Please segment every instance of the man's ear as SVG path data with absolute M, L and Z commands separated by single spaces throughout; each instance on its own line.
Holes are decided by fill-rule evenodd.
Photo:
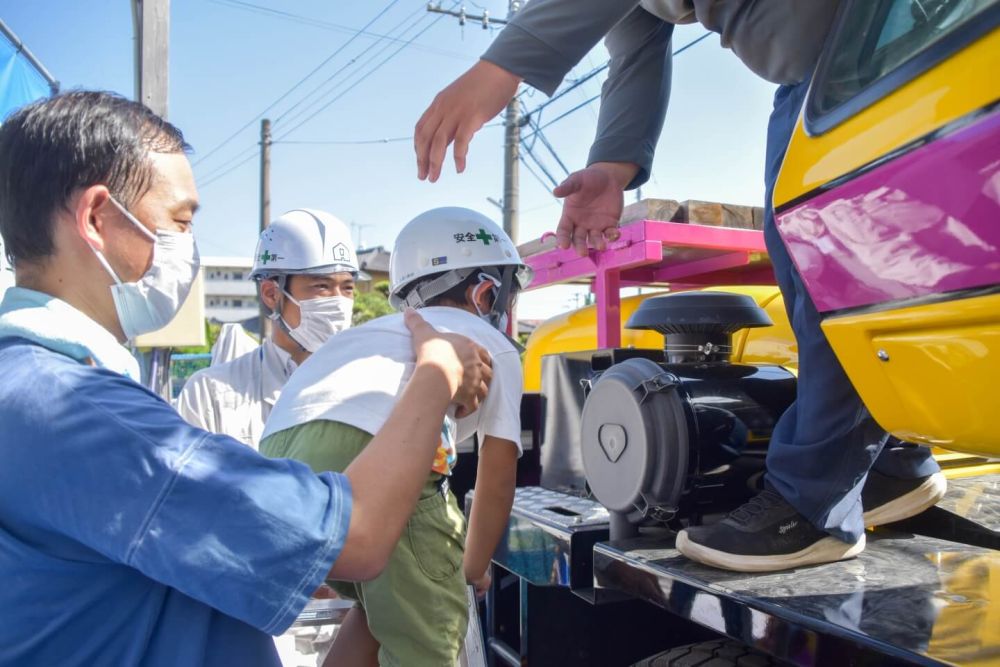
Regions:
M 110 200 L 110 193 L 107 187 L 103 185 L 93 185 L 79 191 L 75 204 L 71 209 L 74 219 L 75 227 L 80 236 L 84 239 L 94 248 L 103 252 L 105 244 L 103 235 L 110 220 L 110 215 L 117 211 Z
M 262 303 L 272 312 L 277 310 L 280 296 L 280 291 L 275 280 L 269 279 L 262 279 L 259 284 L 259 292 Z

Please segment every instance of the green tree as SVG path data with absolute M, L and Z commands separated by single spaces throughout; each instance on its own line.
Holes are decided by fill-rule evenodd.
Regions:
M 376 318 L 395 312 L 388 301 L 389 285 L 388 281 L 379 281 L 373 285 L 373 291 L 355 294 L 353 316 L 353 322 L 355 326 Z

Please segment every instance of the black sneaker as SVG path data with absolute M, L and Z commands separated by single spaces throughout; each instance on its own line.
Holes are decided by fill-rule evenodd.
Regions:
M 943 473 L 939 472 L 920 478 L 902 479 L 887 476 L 871 469 L 861 493 L 862 505 L 865 509 L 863 516 L 865 527 L 883 525 L 911 517 L 934 505 L 944 497 L 947 489 L 947 482 Z
M 743 572 L 761 572 L 782 570 L 852 558 L 865 548 L 864 534 L 856 543 L 843 542 L 816 528 L 777 493 L 770 489 L 766 489 L 718 523 L 707 526 L 690 527 L 677 535 L 676 548 L 689 559 L 718 568 Z

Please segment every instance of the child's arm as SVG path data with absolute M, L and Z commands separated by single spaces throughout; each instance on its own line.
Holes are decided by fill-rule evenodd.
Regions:
M 464 573 L 468 582 L 474 584 L 482 579 L 487 571 L 494 552 L 506 528 L 514 496 L 518 447 L 512 441 L 486 436 L 480 446 L 474 498 L 469 525 L 464 558 Z

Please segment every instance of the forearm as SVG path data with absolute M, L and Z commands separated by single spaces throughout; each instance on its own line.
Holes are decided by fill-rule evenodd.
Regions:
M 648 180 L 656 147 L 662 128 L 668 105 L 672 70 L 671 49 L 673 26 L 638 7 L 611 30 L 605 41 L 611 58 L 608 77 L 603 86 L 597 133 L 588 158 L 588 164 L 605 162 L 637 164 L 637 170 L 625 187 L 634 188 Z
M 344 472 L 351 482 L 353 505 L 348 535 L 345 545 L 330 574 L 331 578 L 365 579 L 375 576 L 398 541 L 431 469 L 435 451 L 440 442 L 442 424 L 450 401 L 449 384 L 441 372 L 431 367 L 418 367 L 405 388 L 388 420 L 362 452 Z
M 477 484 L 469 525 L 464 558 L 464 570 L 466 578 L 471 581 L 482 576 L 487 569 L 498 544 L 506 529 L 514 497 L 514 486 L 507 489 L 491 488 L 487 485 Z
M 638 5 L 638 0 L 532 0 L 514 18 L 495 39 L 482 58 L 522 78 L 525 82 L 549 95 L 553 94 L 565 76 L 618 22 Z
M 517 451 L 514 445 L 505 441 L 496 441 L 487 447 L 481 447 L 475 492 L 468 530 L 464 560 L 464 570 L 467 580 L 474 581 L 485 573 L 498 544 L 506 529 L 513 501 L 516 482 L 516 463 Z M 492 452 L 487 451 L 492 447 Z

